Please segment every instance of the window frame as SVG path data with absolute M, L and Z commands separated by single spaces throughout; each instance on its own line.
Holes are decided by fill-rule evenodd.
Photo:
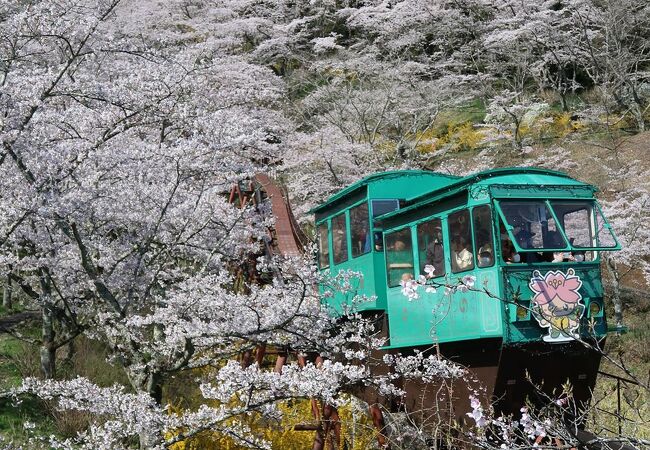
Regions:
M 613 227 L 609 223 L 599 203 L 594 200 L 594 204 L 601 217 L 603 221 L 603 228 L 608 230 L 613 239 L 615 243 L 615 247 L 601 247 L 606 251 L 617 250 L 621 250 L 622 247 L 615 233 Z M 597 216 L 594 216 L 595 224 L 595 236 L 597 244 L 599 240 L 599 234 L 597 228 L 598 223 Z M 596 209 L 594 209 L 594 213 L 596 213 Z
M 423 270 L 422 263 L 420 260 L 420 256 L 419 227 L 424 224 L 431 222 L 435 220 L 439 221 L 441 229 L 443 252 L 443 258 L 442 260 L 443 270 L 442 274 L 434 272 L 434 276 L 430 279 L 433 280 L 439 278 L 444 277 L 448 274 L 447 267 L 447 256 L 446 251 L 447 245 L 445 244 L 446 240 L 446 236 L 445 225 L 447 222 L 443 216 L 435 215 L 419 221 L 413 224 L 413 228 L 415 231 L 415 238 L 416 247 L 414 248 L 414 252 L 417 256 L 417 269 L 416 276 L 424 275 Z
M 369 215 L 371 220 L 374 221 L 378 217 L 380 217 L 380 215 L 375 215 L 374 207 L 374 203 L 379 201 L 388 202 L 388 201 L 396 203 L 396 209 L 383 213 L 382 215 L 388 214 L 392 212 L 400 210 L 400 204 L 399 199 L 388 198 L 382 199 L 384 198 L 374 198 L 368 200 L 370 208 L 369 209 Z
M 591 238 L 591 242 L 596 242 L 597 239 L 595 211 L 591 203 L 591 217 L 588 216 Z M 575 203 L 584 205 L 589 203 L 588 201 L 578 200 L 555 200 L 553 199 L 548 201 L 552 208 L 553 206 L 553 202 L 559 202 L 567 204 Z M 566 212 L 560 216 L 558 214 L 558 221 L 561 216 L 563 220 L 558 222 L 564 230 L 565 234 L 567 233 L 566 226 L 566 216 L 570 212 Z M 567 241 L 572 248 L 589 248 L 587 247 L 583 247 L 571 244 L 571 242 L 567 235 Z M 579 210 L 575 210 L 570 213 L 572 213 Z M 557 216 L 558 212 L 554 211 Z
M 316 232 L 318 247 L 318 255 L 317 262 L 319 270 L 325 270 L 329 269 L 332 265 L 331 238 L 329 219 L 326 219 L 316 224 Z M 321 266 L 322 245 L 321 236 L 319 232 L 321 226 L 324 226 L 326 231 L 326 239 L 328 248 L 327 259 L 327 266 Z
M 502 201 L 494 199 L 495 206 L 503 223 L 505 229 L 517 253 L 532 253 L 548 251 L 560 252 L 565 251 L 570 251 L 571 249 L 568 243 L 569 241 L 554 211 L 547 200 L 537 198 L 533 199 L 523 198 L 525 199 L 509 199 L 504 203 L 513 202 L 519 202 L 523 203 L 527 202 L 542 203 L 550 213 L 557 229 L 553 231 L 559 231 L 564 241 L 567 245 L 564 247 L 556 247 L 552 248 L 548 247 L 538 247 L 524 248 L 520 246 L 513 232 L 514 228 L 508 221 L 500 206 L 501 202 Z

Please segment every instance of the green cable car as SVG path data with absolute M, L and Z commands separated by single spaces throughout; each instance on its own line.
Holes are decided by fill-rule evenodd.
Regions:
M 427 171 L 394 171 L 371 175 L 343 190 L 312 210 L 315 217 L 319 248 L 319 268 L 334 274 L 350 270 L 364 274 L 346 293 L 336 293 L 323 300 L 335 315 L 350 309 L 377 316 L 387 339 L 386 352 L 437 349 L 446 357 L 470 367 L 485 387 L 497 411 L 517 414 L 526 399 L 536 393 L 525 376 L 551 396 L 567 379 L 572 383 L 574 400 L 582 404 L 590 400 L 600 361 L 600 353 L 587 347 L 602 344 L 607 333 L 599 252 L 621 249 L 594 196 L 595 188 L 560 172 L 531 168 L 493 169 L 461 178 Z M 427 280 L 415 299 L 403 294 L 404 286 L 415 280 Z M 457 286 L 464 281 L 474 288 L 452 292 L 443 286 Z M 423 386 L 406 386 L 408 403 L 410 388 L 414 396 L 422 393 Z M 370 301 L 353 304 L 356 294 L 372 297 Z

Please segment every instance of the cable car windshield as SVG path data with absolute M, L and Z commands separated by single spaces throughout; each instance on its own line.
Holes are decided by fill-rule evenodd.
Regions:
M 513 241 L 522 249 L 540 249 L 544 248 L 555 249 L 563 249 L 567 247 L 566 241 L 558 229 L 557 222 L 544 201 L 527 202 L 504 202 L 500 204 L 504 216 L 512 234 L 514 237 Z
M 502 220 L 507 225 L 505 229 L 512 244 L 518 252 L 532 252 L 542 250 L 561 250 L 570 251 L 593 250 L 612 250 L 620 248 L 614 234 L 595 201 L 589 200 L 530 200 L 500 201 L 496 200 L 496 206 Z

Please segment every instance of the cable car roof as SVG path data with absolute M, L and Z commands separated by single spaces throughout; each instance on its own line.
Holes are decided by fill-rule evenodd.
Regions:
M 452 192 L 464 189 L 471 184 L 492 185 L 501 185 L 506 184 L 535 186 L 552 184 L 587 188 L 595 190 L 592 186 L 574 179 L 565 173 L 553 170 L 529 167 L 513 167 L 492 169 L 461 177 L 431 171 L 417 170 L 403 170 L 380 172 L 368 176 L 332 195 L 323 203 L 313 208 L 309 213 L 320 213 L 354 195 L 362 193 L 369 186 L 401 178 L 410 177 L 427 178 L 426 191 L 407 196 L 393 196 L 405 201 L 406 208 L 381 216 L 382 219 L 403 213 L 405 209 L 410 210 L 417 205 L 429 202 L 439 197 L 443 197 Z M 515 179 L 521 175 L 526 176 L 525 180 Z
M 418 170 L 399 170 L 395 171 L 390 171 L 380 172 L 370 175 L 347 187 L 331 196 L 323 203 L 313 208 L 309 213 L 320 213 L 350 196 L 359 192 L 366 188 L 367 186 L 401 178 L 412 177 L 427 178 L 427 183 L 426 187 L 427 192 L 434 191 L 456 182 L 462 179 L 461 177 L 430 171 Z M 393 198 L 398 198 L 398 195 Z
M 417 196 L 405 199 L 404 207 L 379 217 L 379 220 L 389 219 L 413 210 L 431 202 L 465 190 L 471 185 L 479 185 L 487 187 L 508 186 L 513 189 L 518 186 L 529 187 L 537 187 L 562 186 L 568 188 L 579 188 L 586 189 L 590 196 L 596 189 L 592 185 L 576 180 L 563 172 L 546 169 L 527 167 L 515 167 L 513 168 L 502 168 L 483 171 L 454 180 L 446 185 Z
M 548 169 L 544 169 L 529 167 L 514 167 L 512 168 L 502 168 L 486 170 L 460 178 L 454 183 L 449 184 L 446 188 L 451 189 L 472 184 L 479 183 L 484 185 L 503 184 L 549 185 L 550 177 L 557 177 L 561 180 L 553 180 L 554 184 L 591 186 L 587 184 L 574 179 L 565 173 Z M 430 196 L 439 194 L 439 190 L 435 190 L 412 198 L 406 199 L 408 203 L 415 203 L 425 199 Z M 513 175 L 527 175 L 525 180 L 505 180 L 502 178 Z M 493 180 L 498 177 L 502 179 L 499 180 Z

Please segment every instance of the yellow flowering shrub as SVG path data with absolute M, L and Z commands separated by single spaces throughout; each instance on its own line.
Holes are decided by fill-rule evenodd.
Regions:
M 316 431 L 295 431 L 294 426 L 298 424 L 314 424 L 315 420 L 312 417 L 310 400 L 281 401 L 278 406 L 283 418 L 281 422 L 269 422 L 254 414 L 249 417 L 246 424 L 271 444 L 273 449 L 282 450 L 301 450 L 312 447 Z M 348 403 L 338 409 L 342 426 L 341 437 L 341 448 L 345 447 L 350 450 L 364 450 L 372 447 L 376 440 L 376 436 L 372 421 L 364 407 L 360 407 L 351 397 Z M 229 436 L 213 431 L 206 431 L 190 438 L 170 446 L 170 450 L 242 450 L 246 447 L 238 445 L 234 439 Z M 172 407 L 169 412 L 180 412 L 180 408 Z M 170 438 L 174 435 L 170 433 L 165 437 Z M 231 420 L 244 420 L 240 418 Z
M 439 137 L 438 141 L 435 143 L 435 147 L 438 148 L 447 145 L 451 151 L 456 152 L 473 150 L 479 147 L 484 138 L 482 132 L 474 127 L 473 123 L 469 121 L 457 124 L 450 124 L 447 128 L 445 133 Z

